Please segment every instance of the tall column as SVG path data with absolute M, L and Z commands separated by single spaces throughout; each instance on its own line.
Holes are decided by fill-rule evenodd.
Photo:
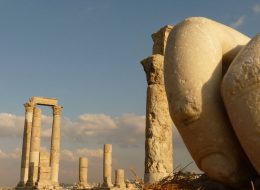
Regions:
M 31 135 L 30 155 L 30 165 L 34 167 L 30 170 L 29 171 L 29 179 L 27 183 L 28 186 L 34 186 L 38 179 L 38 175 L 39 159 L 40 147 L 41 129 L 41 109 L 37 108 L 39 107 L 34 107 L 33 116 L 33 121 Z
M 104 145 L 103 162 L 103 182 L 102 187 L 111 187 L 113 186 L 112 181 L 112 176 L 111 178 L 112 174 L 112 145 L 110 144 L 106 144 Z
M 115 170 L 115 186 L 121 188 L 126 188 L 124 173 L 124 170 L 122 169 L 119 169 Z
M 147 90 L 146 115 L 146 130 L 145 134 L 146 138 L 145 143 L 145 174 L 144 179 L 145 183 L 152 183 L 156 182 L 170 174 L 173 170 L 173 158 L 172 135 L 172 131 L 173 123 L 170 116 L 169 112 L 168 103 L 165 90 L 164 83 L 164 77 L 163 73 L 164 63 L 164 55 L 165 47 L 168 35 L 172 28 L 171 26 L 165 26 L 156 33 L 152 35 L 154 42 L 153 55 L 141 61 L 146 75 L 148 85 Z
M 20 181 L 17 186 L 18 187 L 24 187 L 28 179 L 29 169 L 29 157 L 30 151 L 31 133 L 32 123 L 33 109 L 33 105 L 30 103 L 26 103 L 25 105 L 24 103 L 25 109 L 25 121 L 24 125 L 23 142 L 22 151 L 21 168 L 20 177 Z
M 53 106 L 53 122 L 52 131 L 51 146 L 51 150 L 50 165 L 52 170 L 51 175 L 51 179 L 54 186 L 59 186 L 58 178 L 59 170 L 60 151 L 60 134 L 61 116 L 62 106 Z
M 79 187 L 81 188 L 85 188 L 89 186 L 87 181 L 88 175 L 88 159 L 84 157 L 80 157 L 79 160 Z

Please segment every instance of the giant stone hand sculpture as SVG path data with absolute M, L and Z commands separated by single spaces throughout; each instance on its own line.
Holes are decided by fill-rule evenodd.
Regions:
M 260 34 L 251 40 L 246 36 L 229 27 L 209 19 L 198 17 L 186 19 L 174 27 L 169 35 L 165 54 L 164 67 L 165 87 L 169 105 L 170 114 L 184 141 L 188 149 L 199 168 L 212 178 L 238 188 L 252 180 L 256 175 L 255 169 L 260 175 L 260 58 Z

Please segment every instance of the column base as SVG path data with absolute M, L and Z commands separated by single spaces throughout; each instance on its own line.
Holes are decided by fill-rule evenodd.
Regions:
M 73 190 L 89 190 L 93 188 L 88 184 L 79 184 L 81 183 L 77 184 L 73 187 Z
M 19 182 L 15 188 L 15 190 L 25 190 L 26 188 L 25 184 L 20 183 Z
M 163 178 L 168 176 L 170 174 L 168 173 L 145 173 L 144 176 L 144 182 L 148 184 L 152 184 L 158 182 L 163 179 Z
M 60 184 L 57 182 L 52 182 L 52 186 L 56 189 L 57 189 L 61 188 Z
M 101 187 L 96 189 L 101 190 L 128 190 L 130 189 L 125 186 L 126 187 L 117 187 L 113 186 L 111 187 Z M 132 189 L 131 188 L 131 190 L 132 190 Z
M 111 188 L 115 186 L 111 183 L 108 183 L 104 182 L 101 187 L 104 188 Z
M 26 183 L 22 181 L 20 181 L 15 188 L 15 189 L 18 188 L 24 188 L 26 185 Z
M 31 181 L 27 181 L 26 185 L 24 186 L 27 188 L 33 188 L 35 186 L 36 182 Z
M 63 188 L 59 186 L 59 187 L 50 186 L 46 185 L 45 186 L 43 185 L 39 186 L 26 187 L 22 189 L 17 189 L 20 190 L 62 190 Z
M 126 184 L 124 183 L 120 183 L 122 184 L 115 184 L 114 187 L 119 188 L 126 188 Z

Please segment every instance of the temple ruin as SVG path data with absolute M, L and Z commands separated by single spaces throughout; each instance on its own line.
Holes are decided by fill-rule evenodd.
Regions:
M 23 189 L 61 189 L 58 180 L 59 169 L 60 151 L 60 135 L 61 113 L 63 107 L 58 104 L 58 100 L 54 98 L 35 97 L 31 97 L 29 101 L 24 104 L 25 108 L 25 119 L 23 139 L 21 166 L 20 180 L 16 188 L 20 190 Z M 51 106 L 53 110 L 53 119 L 52 128 L 51 145 L 50 154 L 45 152 L 40 152 L 41 136 L 41 124 L 42 114 L 41 110 L 37 105 Z

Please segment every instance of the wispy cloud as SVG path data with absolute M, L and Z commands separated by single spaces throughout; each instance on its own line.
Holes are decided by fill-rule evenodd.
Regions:
M 90 147 L 98 145 L 99 146 L 107 143 L 111 143 L 120 147 L 144 147 L 145 129 L 145 115 L 139 115 L 128 113 L 120 115 L 122 116 L 114 117 L 109 115 L 103 114 L 90 114 L 84 113 L 75 120 L 68 118 L 62 118 L 61 131 L 61 138 L 63 142 L 66 142 L 66 144 L 80 143 L 88 143 Z M 0 128 L 0 138 L 8 139 L 13 138 L 22 138 L 23 134 L 24 126 L 24 117 L 8 113 L 0 113 L 0 121 L 1 119 Z M 52 130 L 51 126 L 52 122 L 52 117 L 43 115 L 42 118 L 42 124 L 41 137 L 43 141 L 48 142 L 50 141 Z M 175 141 L 181 138 L 176 136 Z M 174 134 L 178 134 L 175 131 Z
M 7 160 L 12 159 L 20 159 L 21 155 L 21 149 L 17 148 L 14 150 L 9 152 L 5 152 L 1 150 L 0 151 L 0 159 L 9 159 Z
M 252 9 L 255 14 L 259 14 L 260 12 L 260 4 L 258 3 L 256 3 L 252 8 Z
M 118 145 L 122 147 L 135 146 L 143 146 L 143 142 L 145 129 L 145 116 L 141 115 L 131 114 L 124 114 L 118 117 L 113 117 L 108 115 L 102 114 L 83 114 L 75 121 L 68 118 L 65 118 L 62 123 L 62 138 L 74 142 L 85 143 L 98 144 L 113 143 Z
M 1 134 L 0 132 L 0 137 L 18 137 L 22 136 L 23 133 L 24 117 L 13 115 L 15 114 L 5 113 L 0 113 L 0 128 Z
M 244 24 L 246 16 L 244 15 L 243 15 L 236 20 L 236 21 L 231 24 L 231 27 L 236 28 Z
M 102 158 L 103 152 L 103 150 L 101 149 L 95 149 L 79 148 L 80 149 L 71 150 L 67 149 L 61 150 L 61 160 L 70 161 L 78 161 L 79 157 L 87 157 L 89 159 L 93 159 Z
M 122 147 L 131 146 L 136 146 L 143 145 L 144 134 L 145 130 L 145 115 L 128 114 L 124 114 L 118 117 L 113 117 L 109 115 L 103 114 L 88 114 L 86 113 L 81 115 L 75 120 L 68 118 L 63 118 L 62 121 L 61 131 L 62 139 L 69 142 L 74 143 L 76 142 L 81 143 L 102 144 L 109 143 L 114 143 Z M 22 138 L 24 127 L 24 117 L 8 113 L 0 113 L 0 121 L 1 119 L 0 128 L 0 138 Z M 42 125 L 41 136 L 43 141 L 49 141 L 51 137 L 52 129 L 52 117 L 43 115 L 42 118 Z

